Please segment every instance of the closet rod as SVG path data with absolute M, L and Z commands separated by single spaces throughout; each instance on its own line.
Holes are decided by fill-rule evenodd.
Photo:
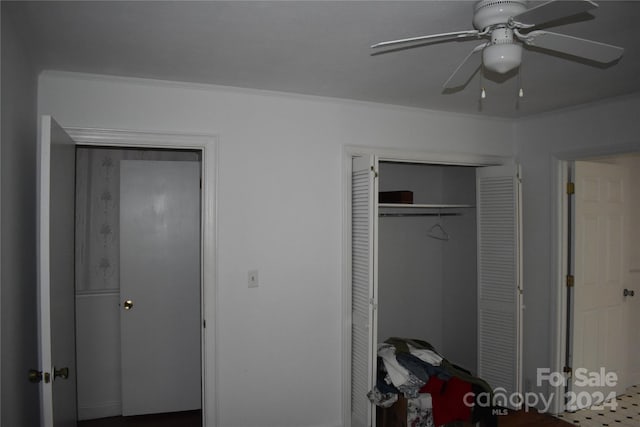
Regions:
M 381 217 L 411 217 L 432 216 L 460 216 L 463 214 L 459 213 L 379 213 L 380 218 Z

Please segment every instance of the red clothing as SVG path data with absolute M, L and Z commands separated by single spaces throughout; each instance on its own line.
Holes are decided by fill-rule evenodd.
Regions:
M 432 400 L 434 424 L 439 426 L 456 421 L 467 421 L 471 419 L 471 407 L 465 403 L 465 395 L 472 392 L 471 384 L 464 381 L 458 378 L 453 377 L 447 381 L 442 380 L 432 375 L 427 383 L 420 389 L 420 393 L 430 393 Z M 467 398 L 467 403 L 474 400 Z

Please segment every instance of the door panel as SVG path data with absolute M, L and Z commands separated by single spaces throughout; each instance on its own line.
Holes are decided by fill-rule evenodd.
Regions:
M 372 405 L 366 395 L 372 388 L 375 380 L 376 340 L 377 334 L 375 326 L 377 322 L 373 303 L 376 296 L 375 287 L 375 237 L 374 232 L 375 226 L 377 195 L 372 170 L 374 160 L 372 156 L 353 157 L 352 166 L 351 199 L 352 206 L 351 267 L 351 415 L 351 426 L 356 427 L 368 427 L 375 424 Z
M 627 186 L 624 169 L 620 166 L 602 163 L 580 161 L 575 163 L 575 278 L 573 311 L 574 315 L 572 349 L 572 371 L 582 368 L 590 372 L 599 372 L 602 366 L 607 371 L 615 372 L 622 379 L 626 373 L 625 359 L 627 350 L 626 327 L 626 316 L 623 293 L 625 272 L 625 232 L 627 201 Z M 580 387 L 574 383 L 572 389 L 574 393 L 586 392 L 591 396 L 596 392 L 602 392 L 606 397 L 610 392 L 619 393 L 624 391 L 624 382 L 619 379 L 617 388 L 588 386 Z
M 124 416 L 133 415 L 201 409 L 201 331 L 202 317 L 200 311 L 200 164 L 195 162 L 169 161 L 122 161 L 120 170 L 121 190 L 120 222 L 121 232 L 120 245 L 121 289 L 122 407 Z M 132 306 L 126 310 L 126 300 L 132 301 Z
M 38 149 L 38 274 L 40 365 L 44 381 L 40 382 L 41 425 L 45 427 L 76 426 L 75 329 L 74 271 L 75 189 L 75 143 L 50 116 L 42 116 L 40 124 L 40 133 Z M 66 368 L 67 379 L 61 370 Z M 61 371 L 61 375 L 56 375 L 56 370 Z
M 503 388 L 508 395 L 521 392 L 522 360 L 522 295 L 520 225 L 519 194 L 519 182 L 515 165 L 509 164 L 502 166 L 483 167 L 477 169 L 478 261 L 478 375 L 486 380 L 494 389 Z

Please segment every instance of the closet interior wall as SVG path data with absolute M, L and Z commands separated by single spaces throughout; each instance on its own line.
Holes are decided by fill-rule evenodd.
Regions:
M 380 216 L 378 227 L 378 343 L 392 336 L 418 338 L 429 342 L 447 358 L 454 363 L 475 372 L 477 363 L 477 298 L 476 283 L 477 273 L 476 216 L 475 207 L 440 209 L 407 209 L 408 216 Z M 413 192 L 415 204 L 461 204 L 475 206 L 475 167 L 436 165 L 394 162 L 379 162 L 379 191 L 409 190 Z M 438 240 L 428 236 L 428 230 L 439 222 L 449 235 L 449 240 Z M 417 213 L 436 214 L 428 216 L 413 216 Z M 439 212 L 457 215 L 437 216 Z

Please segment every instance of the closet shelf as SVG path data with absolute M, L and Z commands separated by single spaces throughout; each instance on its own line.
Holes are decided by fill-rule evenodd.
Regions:
M 407 204 L 385 203 L 379 203 L 378 206 L 380 208 L 386 208 L 421 209 L 446 209 L 469 208 L 475 208 L 475 205 L 467 204 Z
M 463 215 L 460 209 L 476 208 L 475 206 L 470 204 L 407 204 L 385 203 L 379 203 L 379 217 L 399 217 L 422 216 L 458 216 Z

